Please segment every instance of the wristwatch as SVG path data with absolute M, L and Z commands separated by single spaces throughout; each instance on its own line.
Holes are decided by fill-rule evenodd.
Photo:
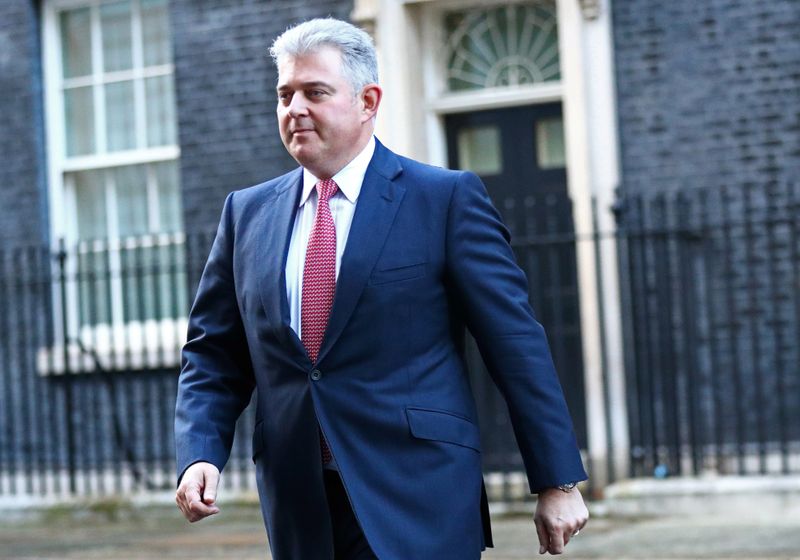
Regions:
M 572 482 L 563 484 L 557 486 L 558 489 L 566 493 L 570 492 L 577 486 L 577 482 Z

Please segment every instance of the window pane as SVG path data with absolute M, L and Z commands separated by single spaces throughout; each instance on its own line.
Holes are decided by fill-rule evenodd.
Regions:
M 536 124 L 536 131 L 537 161 L 540 169 L 545 169 L 562 168 L 566 167 L 566 160 L 562 117 L 555 117 L 539 120 Z
M 62 59 L 63 65 L 63 77 L 68 78 L 92 74 L 91 45 L 91 24 L 89 7 L 60 13 Z
M 175 132 L 174 96 L 172 75 L 148 78 L 145 82 L 147 111 L 148 146 L 172 145 L 176 143 Z
M 498 174 L 502 172 L 502 155 L 499 129 L 495 126 L 480 126 L 460 129 L 458 133 L 458 144 L 459 168 L 472 171 L 477 174 L 482 175 Z
M 148 206 L 146 170 L 145 166 L 127 166 L 118 168 L 113 171 L 116 191 L 118 222 L 118 229 L 120 237 L 127 237 L 146 234 L 149 230 L 148 225 Z
M 107 245 L 102 245 L 98 247 L 89 246 L 80 248 L 78 256 L 78 265 L 77 276 L 80 293 L 79 297 L 80 321 L 81 326 L 88 325 L 107 324 L 111 322 L 111 293 L 109 280 L 112 276 L 109 259 L 110 255 Z
M 173 161 L 156 164 L 155 167 L 159 190 L 159 205 L 160 231 L 172 233 L 182 231 L 182 213 L 181 211 L 177 162 Z
M 444 31 L 447 39 L 444 48 L 444 58 L 446 62 L 447 88 L 452 91 L 499 87 L 509 87 L 551 81 L 560 79 L 560 68 L 558 48 L 558 36 L 555 1 L 549 0 L 534 1 L 487 8 L 478 6 L 444 14 Z
M 169 38 L 169 25 L 165 0 L 142 0 L 141 5 L 142 26 L 144 55 L 144 65 L 148 66 L 164 64 L 171 62 L 171 56 Z
M 140 258 L 141 252 L 139 247 L 135 245 L 130 246 L 124 245 L 120 252 L 120 257 L 123 300 L 123 315 L 126 322 L 144 320 L 146 313 L 143 293 L 145 289 L 143 281 L 143 264 Z
M 146 320 L 185 317 L 188 311 L 185 265 L 185 246 L 181 243 L 170 243 L 164 244 L 154 243 L 154 238 L 148 237 L 140 239 L 139 243 L 129 245 L 122 250 L 123 312 L 127 320 Z
M 156 249 L 144 240 L 140 239 L 138 243 L 122 250 L 123 285 L 124 289 L 123 300 L 123 311 L 126 321 L 136 320 L 140 321 L 156 318 L 155 300 L 157 299 L 154 273 L 157 265 L 154 259 L 154 253 Z
M 96 171 L 83 171 L 74 173 L 75 196 L 78 215 L 78 240 L 103 239 L 107 237 L 106 190 L 104 183 L 104 172 Z
M 122 250 L 122 264 L 124 292 L 124 313 L 127 320 L 148 320 L 186 316 L 188 306 L 185 288 L 186 284 L 184 244 L 164 244 L 152 243 L 153 238 L 144 238 L 138 244 L 129 246 Z
M 171 299 L 170 272 L 171 268 L 169 245 L 156 247 L 153 257 L 155 266 L 154 284 L 155 307 L 159 318 L 171 317 Z
M 169 273 L 166 279 L 169 296 L 166 300 L 170 302 L 171 306 L 167 311 L 167 316 L 174 317 L 186 317 L 189 310 L 188 292 L 187 288 L 185 245 L 182 243 L 168 245 L 169 255 L 168 259 L 170 264 Z
M 109 254 L 107 244 L 87 243 L 79 248 L 77 277 L 80 293 L 79 297 L 80 321 L 81 325 L 105 323 L 110 322 Z M 74 181 L 76 202 L 78 217 L 78 241 L 103 240 L 108 238 L 106 203 L 107 190 L 105 183 L 105 174 L 102 170 L 76 172 L 72 176 Z
M 67 156 L 72 156 L 89 154 L 95 151 L 93 100 L 93 89 L 89 86 L 64 90 L 64 94 Z
M 105 85 L 107 151 L 116 151 L 136 148 L 136 134 L 133 81 L 123 81 Z
M 104 68 L 106 72 L 125 70 L 132 68 L 131 14 L 129 2 L 117 2 L 115 3 L 102 5 L 100 10 Z

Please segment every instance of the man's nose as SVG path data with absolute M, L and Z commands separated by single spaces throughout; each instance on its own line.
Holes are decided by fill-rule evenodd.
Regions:
M 304 95 L 300 94 L 296 94 L 292 96 L 288 109 L 289 114 L 291 117 L 302 116 L 307 114 L 307 100 Z

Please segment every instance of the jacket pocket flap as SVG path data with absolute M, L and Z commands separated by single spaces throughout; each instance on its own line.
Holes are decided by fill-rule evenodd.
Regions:
M 413 407 L 407 407 L 406 412 L 411 433 L 415 438 L 447 442 L 480 451 L 480 441 L 478 427 L 472 422 L 467 419 L 449 412 Z

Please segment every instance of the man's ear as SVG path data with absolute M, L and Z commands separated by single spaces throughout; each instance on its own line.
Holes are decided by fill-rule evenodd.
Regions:
M 362 122 L 372 119 L 376 114 L 382 98 L 382 89 L 375 83 L 364 86 L 360 95 L 360 100 L 362 107 L 362 113 L 364 116 Z

